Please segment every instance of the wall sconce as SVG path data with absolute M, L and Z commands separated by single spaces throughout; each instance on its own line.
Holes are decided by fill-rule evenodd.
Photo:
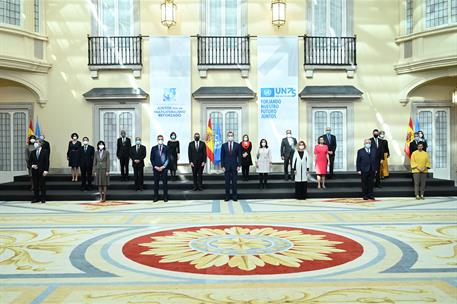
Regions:
M 286 4 L 285 0 L 272 0 L 271 4 L 272 16 L 272 23 L 273 25 L 278 27 L 278 28 L 286 23 Z
M 457 105 L 457 88 L 452 94 L 452 103 L 456 105 Z
M 173 0 L 164 0 L 161 4 L 161 23 L 169 28 L 174 25 L 176 24 L 176 5 Z

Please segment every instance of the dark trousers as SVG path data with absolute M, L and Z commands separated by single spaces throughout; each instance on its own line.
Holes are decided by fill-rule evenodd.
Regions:
M 334 165 L 335 155 L 333 151 L 333 154 L 329 154 L 329 171 L 327 175 L 330 179 L 331 178 L 333 177 Z
M 167 197 L 168 195 L 167 180 L 167 170 L 165 169 L 161 172 L 160 172 L 156 170 L 153 171 L 154 177 L 154 198 L 158 199 L 159 185 L 159 181 L 162 180 L 164 197 Z
M 142 166 L 133 166 L 134 175 L 135 187 L 137 189 L 141 189 L 143 188 L 144 180 L 144 167 Z
M 362 172 L 361 174 L 362 190 L 362 194 L 364 198 L 367 198 L 374 197 L 373 188 L 374 184 L 373 186 L 375 172 L 371 171 L 369 172 Z
M 82 166 L 80 167 L 81 173 L 81 188 L 87 189 L 92 187 L 92 175 L 93 167 Z
M 42 173 L 36 172 L 32 173 L 32 179 L 34 194 L 34 200 L 40 201 L 45 200 L 46 200 L 46 185 L 45 178 L 42 174 Z
M 307 182 L 295 182 L 295 195 L 297 199 L 306 199 L 307 197 Z
M 118 160 L 120 160 L 121 172 L 121 177 L 123 180 L 128 179 L 129 171 L 129 158 L 128 156 L 126 157 L 122 157 Z
M 292 164 L 293 154 L 289 154 L 291 155 L 285 155 L 284 160 L 284 174 L 285 178 L 293 176 L 293 169 Z M 290 169 L 290 175 L 289 172 L 289 167 Z
M 381 161 L 377 162 L 376 172 L 375 175 L 374 180 L 375 178 L 375 184 L 376 186 L 380 185 L 380 162 Z
M 233 170 L 226 170 L 225 173 L 225 199 L 236 199 L 238 198 L 237 189 L 237 172 L 236 168 Z M 232 193 L 232 196 L 230 196 L 230 189 Z
M 202 182 L 203 170 L 204 168 L 200 162 L 200 164 L 196 163 L 192 168 L 193 180 L 193 184 L 195 188 L 202 188 Z
M 259 181 L 261 185 L 266 186 L 268 179 L 268 173 L 259 173 Z
M 249 176 L 249 170 L 250 166 L 249 165 L 247 166 L 242 166 L 242 174 L 244 179 L 247 180 L 248 180 Z

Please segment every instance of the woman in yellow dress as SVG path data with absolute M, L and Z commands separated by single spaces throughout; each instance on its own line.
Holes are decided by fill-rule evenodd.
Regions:
M 388 142 L 385 138 L 385 132 L 381 130 L 379 134 L 379 138 L 383 141 L 380 142 L 381 148 L 383 151 L 383 159 L 381 163 L 380 170 L 380 178 L 382 179 L 389 176 L 388 159 L 390 155 L 389 147 L 388 146 Z

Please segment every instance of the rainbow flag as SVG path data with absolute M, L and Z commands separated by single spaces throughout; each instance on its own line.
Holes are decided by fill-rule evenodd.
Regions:
M 209 118 L 208 122 L 206 140 L 206 148 L 207 156 L 213 164 L 214 162 L 214 147 L 213 134 L 211 118 Z
M 405 144 L 404 151 L 408 158 L 411 158 L 410 148 L 409 147 L 410 143 L 414 140 L 414 131 L 412 118 L 410 117 L 407 134 Z

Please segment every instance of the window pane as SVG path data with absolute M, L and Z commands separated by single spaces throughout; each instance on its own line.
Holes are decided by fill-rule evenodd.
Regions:
M 337 37 L 341 37 L 343 32 L 342 28 L 343 24 L 343 0 L 330 0 L 330 30 L 329 35 L 332 36 Z
M 109 150 L 110 154 L 111 171 L 117 171 L 113 168 L 117 168 L 117 158 L 115 157 L 116 153 L 118 132 L 117 131 L 117 117 L 116 113 L 112 112 L 105 112 L 103 115 L 103 130 L 104 138 L 100 139 L 105 142 L 106 150 Z
M 210 0 L 212 1 L 207 1 L 207 13 L 208 35 L 222 35 L 223 28 L 222 25 L 222 0 Z
M 325 111 L 316 111 L 314 114 L 314 133 L 317 137 L 312 139 L 313 143 L 313 146 L 316 145 L 318 137 L 323 134 L 324 134 L 325 130 L 325 129 L 328 125 L 327 124 L 327 112 Z
M 446 168 L 448 164 L 447 163 L 448 138 L 447 129 L 447 122 L 448 120 L 446 111 L 437 111 L 435 117 L 435 136 L 436 134 L 435 142 L 436 146 L 434 150 L 435 156 L 435 164 L 434 168 Z
M 451 0 L 451 22 L 453 23 L 457 23 L 457 0 Z
M 134 134 L 133 133 L 133 114 L 130 112 L 124 112 L 120 114 L 119 121 L 119 134 L 121 130 L 125 130 L 126 132 L 126 136 L 130 138 L 132 138 L 136 135 Z
M 343 141 L 344 137 L 343 136 L 343 113 L 340 111 L 332 111 L 330 114 L 330 126 L 332 130 L 332 133 L 336 136 L 337 140 L 336 139 L 338 149 L 340 150 L 335 154 L 334 169 L 336 170 L 341 169 L 343 169 L 343 145 L 344 147 Z
M 420 111 L 419 114 L 419 121 L 421 129 L 422 130 L 424 134 L 424 138 L 426 139 L 427 143 L 427 152 L 429 153 L 429 157 L 431 162 L 433 161 L 433 155 L 434 151 L 433 142 L 433 135 L 432 131 L 433 125 L 433 115 L 432 111 Z
M 406 0 L 405 7 L 405 18 L 406 24 L 405 22 L 406 27 L 405 30 L 406 34 L 411 34 L 413 31 L 413 0 Z
M 232 131 L 234 134 L 234 139 L 235 141 L 239 141 L 239 130 L 239 116 L 237 112 L 232 111 L 225 113 L 225 126 L 226 132 L 222 135 L 225 136 L 227 132 Z
M 326 15 L 327 5 L 327 1 L 319 0 L 313 0 L 313 25 L 314 33 L 312 33 L 316 36 L 326 36 L 326 25 L 327 20 Z
M 19 26 L 21 25 L 21 0 L 0 0 L 0 23 L 2 23 Z
M 39 33 L 40 31 L 41 7 L 41 0 L 34 0 L 34 18 L 35 28 L 35 32 Z
M 231 35 L 236 36 L 238 31 L 237 32 L 238 24 L 238 0 L 225 0 L 225 35 L 229 36 Z
M 116 35 L 116 30 L 115 32 L 116 27 L 115 8 L 115 4 L 116 0 L 100 0 L 101 2 L 101 14 L 102 24 L 101 33 L 99 33 L 103 36 L 111 36 Z
M 0 113 L 0 171 L 11 171 L 11 117 L 9 113 Z
M 443 25 L 448 23 L 448 4 L 449 0 L 426 0 L 426 27 L 428 28 Z
M 13 171 L 25 171 L 26 169 L 25 159 L 25 155 L 24 151 L 26 142 L 26 113 L 22 112 L 18 112 L 13 115 L 13 157 Z
M 132 22 L 133 12 L 133 5 L 132 0 L 118 0 L 118 4 L 119 8 L 118 12 L 119 16 L 119 27 L 118 31 L 119 35 L 124 36 L 134 35 L 133 34 L 132 30 L 133 26 Z

